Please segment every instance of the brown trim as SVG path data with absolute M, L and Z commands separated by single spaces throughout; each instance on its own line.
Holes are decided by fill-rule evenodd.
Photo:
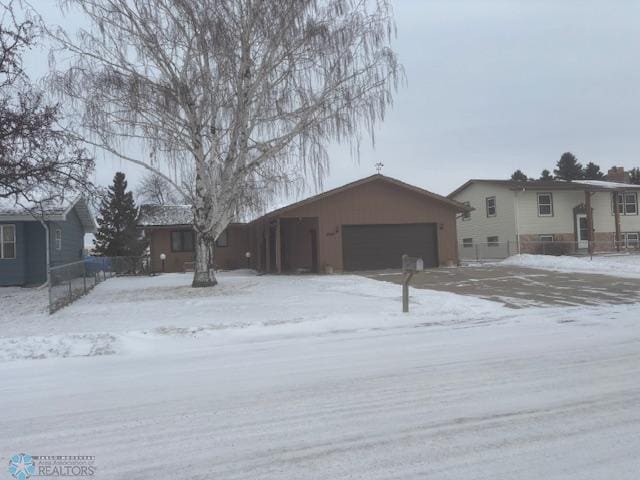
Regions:
M 195 235 L 193 235 L 194 231 L 187 229 L 174 229 L 170 231 L 170 238 L 169 238 L 171 253 L 189 253 L 195 251 Z M 188 250 L 183 248 L 184 249 L 178 250 L 174 249 L 173 238 L 174 233 L 181 233 L 181 242 L 184 246 L 184 233 L 191 233 L 192 237 L 192 249 Z

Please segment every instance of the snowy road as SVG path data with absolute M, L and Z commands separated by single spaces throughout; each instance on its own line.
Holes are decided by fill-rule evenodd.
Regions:
M 521 316 L 493 323 L 370 330 L 366 332 L 310 334 L 296 338 L 269 338 L 218 345 L 203 341 L 181 350 L 94 357 L 21 361 L 0 363 L 0 407 L 4 413 L 0 431 L 0 456 L 24 451 L 33 455 L 95 455 L 99 479 L 339 479 L 343 478 L 516 479 L 637 479 L 640 466 L 640 329 L 630 315 L 607 315 L 602 313 L 556 319 Z

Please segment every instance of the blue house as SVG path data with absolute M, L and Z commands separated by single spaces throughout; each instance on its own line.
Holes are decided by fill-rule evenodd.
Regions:
M 0 286 L 16 286 L 37 285 L 47 282 L 47 268 L 82 260 L 85 234 L 96 232 L 96 223 L 85 200 L 80 197 L 72 201 L 67 201 L 53 205 L 49 204 L 38 209 L 27 209 L 5 199 L 0 204 Z

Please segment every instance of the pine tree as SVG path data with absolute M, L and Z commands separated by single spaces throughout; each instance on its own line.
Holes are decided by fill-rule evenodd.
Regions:
M 522 182 L 526 182 L 528 179 L 527 175 L 523 173 L 520 169 L 517 169 L 511 176 L 511 180 Z
M 640 185 L 640 168 L 636 167 L 632 169 L 631 169 L 629 173 L 629 180 L 631 184 Z
M 553 180 L 554 177 L 553 177 L 548 169 L 544 169 L 541 173 L 539 180 L 545 181 L 549 181 Z
M 138 239 L 136 228 L 137 211 L 132 192 L 127 190 L 127 183 L 124 172 L 117 172 L 114 177 L 113 185 L 109 186 L 107 193 L 102 199 L 100 209 L 100 215 L 97 220 L 99 225 L 94 241 L 96 254 L 104 256 L 137 256 L 142 253 L 143 245 Z
M 604 180 L 604 174 L 600 171 L 600 166 L 592 162 L 590 162 L 585 166 L 583 174 L 583 178 L 589 180 Z
M 582 165 L 578 162 L 576 156 L 569 152 L 565 152 L 557 163 L 557 167 L 554 171 L 554 174 L 557 179 L 568 181 L 583 179 L 583 172 Z

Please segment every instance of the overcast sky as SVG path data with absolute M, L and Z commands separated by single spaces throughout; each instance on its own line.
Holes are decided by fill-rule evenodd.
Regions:
M 507 178 L 518 167 L 531 176 L 538 176 L 543 168 L 551 169 L 564 151 L 572 151 L 583 164 L 593 160 L 605 171 L 614 163 L 629 168 L 640 165 L 640 72 L 638 50 L 640 43 L 640 1 L 630 0 L 394 0 L 398 37 L 395 47 L 406 70 L 408 85 L 398 92 L 394 108 L 379 130 L 375 149 L 364 146 L 359 163 L 350 158 L 348 148 L 332 147 L 331 170 L 324 187 L 331 188 L 374 173 L 377 161 L 384 163 L 383 173 L 445 195 L 470 178 Z M 109 183 L 116 169 L 125 171 L 134 185 L 140 174 L 139 169 L 118 160 L 100 158 L 95 178 L 101 183 Z M 33 3 L 48 22 L 72 27 L 77 18 L 66 18 L 58 11 L 56 0 L 38 0 Z M 46 52 L 34 51 L 27 61 L 34 76 L 42 74 L 46 59 Z

